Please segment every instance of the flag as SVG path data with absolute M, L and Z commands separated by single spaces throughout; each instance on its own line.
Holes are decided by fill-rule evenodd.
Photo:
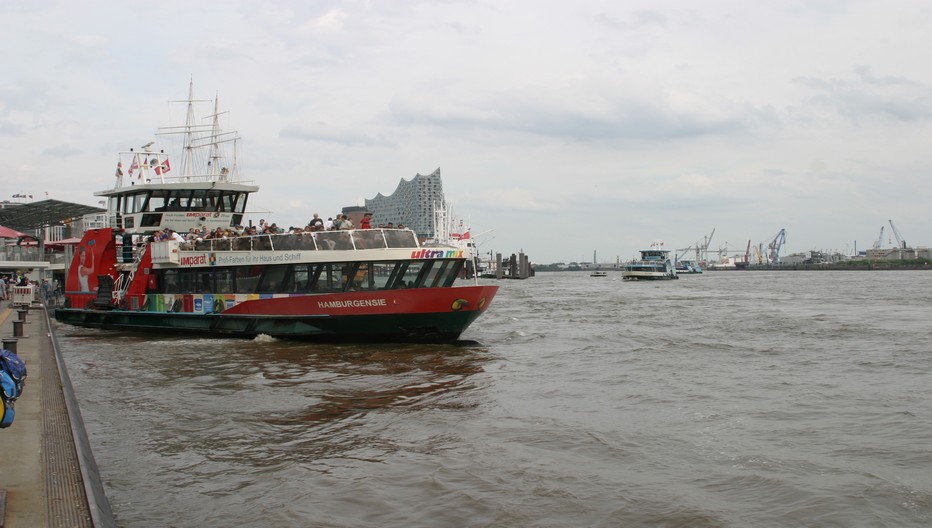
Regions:
M 128 176 L 132 177 L 134 171 L 136 171 L 139 167 L 136 159 L 134 156 L 133 162 L 128 172 Z M 140 175 L 141 177 L 141 172 Z
M 115 177 L 119 178 L 123 176 L 122 165 L 121 161 L 118 161 L 118 164 L 116 170 Z
M 170 171 L 170 166 L 168 158 L 159 165 L 155 167 L 155 172 L 158 176 L 162 174 Z

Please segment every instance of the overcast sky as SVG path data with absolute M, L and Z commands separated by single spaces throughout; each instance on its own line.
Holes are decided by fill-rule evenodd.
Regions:
M 0 1 L 0 148 L 1 200 L 22 193 L 96 206 L 93 192 L 112 186 L 117 152 L 152 141 L 155 131 L 184 110 L 167 102 L 185 98 L 192 77 L 197 97 L 218 99 L 243 140 L 238 151 L 242 175 L 261 186 L 250 207 L 282 226 L 304 224 L 316 210 L 326 217 L 379 193 L 392 194 L 400 181 L 441 169 L 445 193 L 456 215 L 470 224 L 483 252 L 524 252 L 536 263 L 625 259 L 657 240 L 671 249 L 688 247 L 716 230 L 710 248 L 727 247 L 730 254 L 769 240 L 785 227 L 787 252 L 867 249 L 886 224 L 885 246 L 890 245 L 890 219 L 910 245 L 930 245 L 932 212 L 932 3 L 925 1 L 494 1 L 105 1 Z

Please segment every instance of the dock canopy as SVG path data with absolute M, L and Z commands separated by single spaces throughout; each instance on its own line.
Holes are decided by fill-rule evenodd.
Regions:
M 103 208 L 49 199 L 0 209 L 0 225 L 22 230 L 35 229 L 51 225 L 57 225 L 67 220 L 90 214 L 95 214 L 107 212 Z

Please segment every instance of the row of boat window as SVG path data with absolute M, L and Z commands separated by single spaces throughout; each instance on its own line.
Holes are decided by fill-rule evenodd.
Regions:
M 255 251 L 324 250 L 342 250 L 388 248 L 411 248 L 418 247 L 414 231 L 406 230 L 371 229 L 371 230 L 337 231 L 323 231 L 310 233 L 292 234 L 264 235 L 218 239 L 206 239 L 180 243 L 181 250 L 210 251 Z
M 195 294 L 263 294 L 286 293 L 328 293 L 350 291 L 367 291 L 388 289 L 450 287 L 462 270 L 463 259 L 438 259 L 417 261 L 355 262 L 312 264 L 293 264 L 182 269 L 154 270 L 155 283 L 150 283 L 148 293 Z
M 223 212 L 243 213 L 245 209 L 248 193 L 239 191 L 182 189 L 176 190 L 162 189 L 158 190 L 145 191 L 111 197 L 110 210 L 129 214 L 143 212 L 180 211 Z

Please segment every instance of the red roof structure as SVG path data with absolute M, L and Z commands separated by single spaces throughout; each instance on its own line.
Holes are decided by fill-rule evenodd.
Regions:
M 6 239 L 21 238 L 35 238 L 30 235 L 2 226 L 0 226 L 0 238 Z

